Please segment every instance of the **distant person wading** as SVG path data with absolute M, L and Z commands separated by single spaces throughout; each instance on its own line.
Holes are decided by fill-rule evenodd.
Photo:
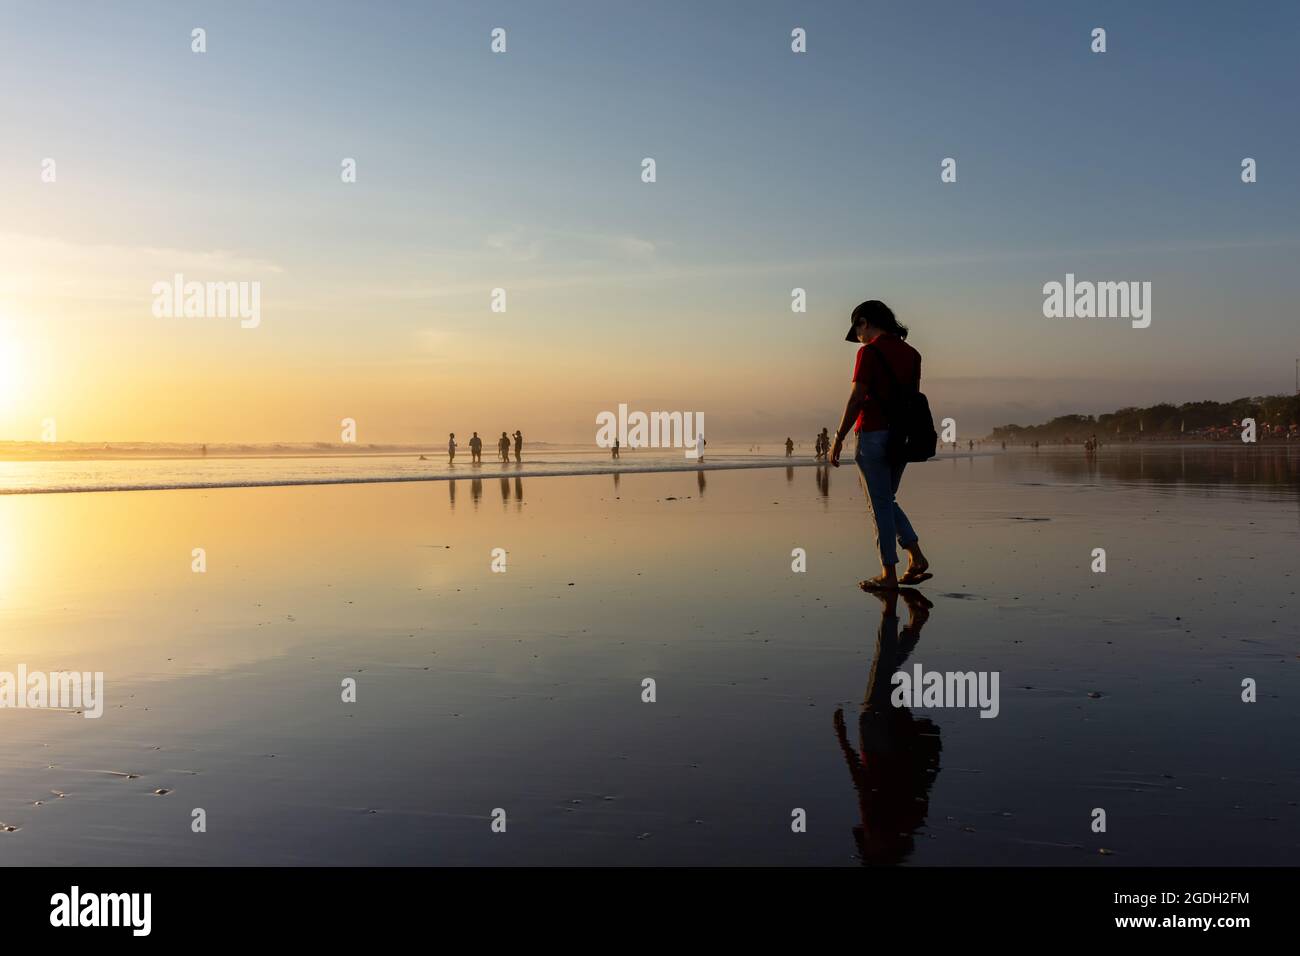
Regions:
M 882 574 L 859 583 L 866 590 L 892 590 L 930 579 L 929 562 L 921 551 L 917 533 L 895 498 L 906 462 L 891 460 L 888 449 L 890 432 L 885 410 L 896 388 L 919 388 L 921 355 L 904 341 L 909 333 L 884 303 L 872 299 L 854 308 L 846 341 L 862 343 L 856 356 L 851 393 L 830 454 L 830 463 L 838 468 L 843 442 L 851 427 L 857 435 L 855 462 L 871 507 Z M 897 552 L 895 542 L 909 554 L 909 564 L 902 577 L 896 576 Z

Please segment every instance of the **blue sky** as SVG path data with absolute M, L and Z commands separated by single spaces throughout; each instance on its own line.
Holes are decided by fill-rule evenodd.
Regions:
M 384 438 L 417 438 L 439 410 L 529 406 L 532 431 L 579 438 L 593 412 L 618 405 L 705 410 L 737 438 L 830 424 L 843 401 L 853 349 L 840 341 L 847 311 L 865 297 L 885 298 L 913 328 L 935 410 L 975 429 L 1059 413 L 1289 389 L 1300 344 L 1292 281 L 1300 240 L 1295 109 L 1300 6 L 1293 3 L 879 3 L 257 3 L 7 4 L 0 14 L 0 120 L 8 132 L 0 159 L 8 258 L 0 305 L 45 364 L 43 407 L 79 416 L 54 383 L 80 373 L 148 404 L 154 364 L 190 362 L 208 390 L 263 383 L 266 437 L 314 438 L 313 414 L 328 394 L 367 408 Z M 169 258 L 264 282 L 269 321 L 255 338 L 212 331 L 159 334 L 132 296 Z M 1153 282 L 1153 326 L 1135 331 L 1124 322 L 1044 319 L 1041 285 L 1064 277 Z M 198 397 L 164 432 L 178 438 L 186 420 L 209 421 L 214 434 L 249 437 Z M 96 371 L 96 355 L 130 344 L 140 367 Z M 489 288 L 511 291 L 507 317 L 485 311 Z M 58 158 L 56 189 L 38 183 L 37 163 Z M 341 158 L 357 158 L 358 183 L 340 186 Z M 809 313 L 790 313 L 793 286 L 808 289 Z M 508 53 L 490 53 L 489 30 L 507 29 Z M 1241 159 L 1258 160 L 1259 183 L 1240 183 Z M 192 27 L 208 30 L 208 53 L 190 52 Z M 808 53 L 790 52 L 791 28 L 807 29 Z M 957 159 L 958 182 L 939 183 L 942 158 Z M 1108 52 L 1089 52 L 1092 28 L 1106 28 Z M 640 182 L 640 161 L 655 157 L 658 182 Z M 149 262 L 138 282 L 116 283 L 133 262 Z M 300 378 L 292 401 L 265 383 Z

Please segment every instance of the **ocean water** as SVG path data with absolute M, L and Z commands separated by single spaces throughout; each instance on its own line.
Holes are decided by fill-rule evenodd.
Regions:
M 570 476 L 619 472 L 629 473 L 770 466 L 786 462 L 783 446 L 715 443 L 702 460 L 687 458 L 683 450 L 667 448 L 621 449 L 619 460 L 612 459 L 610 451 L 591 447 L 549 444 L 525 447 L 521 462 L 502 462 L 485 445 L 482 463 L 472 464 L 467 444 L 461 444 L 454 462 L 449 462 L 446 452 L 353 454 L 300 454 L 193 457 L 138 457 L 73 460 L 0 460 L 0 494 L 64 493 L 68 492 L 189 489 L 324 484 L 391 483 L 477 477 L 481 479 L 521 476 Z M 805 452 L 792 459 L 801 465 L 813 462 L 804 442 Z
M 103 671 L 106 709 L 98 720 L 66 710 L 0 709 L 0 864 L 736 864 L 1296 865 L 1300 855 L 1300 621 L 1296 616 L 1300 529 L 1300 448 L 1121 446 L 1087 458 L 1076 448 L 963 457 L 909 466 L 900 494 L 936 571 L 917 597 L 891 602 L 861 592 L 854 582 L 876 571 L 864 500 L 852 468 L 789 467 L 540 477 L 527 472 L 412 483 L 3 496 L 0 500 L 0 669 Z M 892 673 L 922 669 L 999 675 L 998 717 L 967 708 L 879 706 Z M 1106 572 L 1093 572 L 1096 548 L 1106 550 Z

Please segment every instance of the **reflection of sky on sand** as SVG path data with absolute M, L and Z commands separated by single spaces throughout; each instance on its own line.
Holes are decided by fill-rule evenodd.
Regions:
M 852 587 L 870 568 L 863 497 L 851 468 L 752 471 L 512 480 L 472 493 L 470 480 L 441 484 L 0 498 L 0 665 L 106 671 L 107 715 L 97 722 L 55 713 L 0 711 L 0 821 L 20 828 L 2 835 L 5 862 L 168 863 L 622 862 L 855 863 L 863 814 L 832 718 L 842 707 L 851 745 L 862 751 L 859 715 L 881 632 L 882 604 Z M 940 670 L 1000 670 L 1001 717 L 983 721 L 972 711 L 916 710 L 942 740 L 940 763 L 901 857 L 911 862 L 1145 863 L 1295 862 L 1297 841 L 1296 540 L 1300 522 L 1284 481 L 1243 493 L 1200 472 L 1181 495 L 1106 469 L 1104 449 L 1098 474 L 1082 481 L 1026 454 L 910 467 L 900 496 L 919 527 L 938 576 L 924 590 L 935 605 L 907 661 Z M 222 838 L 189 833 L 192 806 L 221 821 Z M 509 811 L 509 839 L 491 838 L 487 815 L 496 806 Z M 1240 679 L 1259 680 L 1260 703 L 1240 704 Z M 1106 807 L 1112 832 L 1091 834 L 1089 811 Z M 1107 575 L 1087 571 L 1093 547 L 1108 549 Z M 358 703 L 340 703 L 340 680 L 358 679 Z M 792 808 L 808 810 L 808 833 L 789 833 Z M 641 679 L 658 680 L 658 703 L 640 703 Z M 192 548 L 207 548 L 208 573 L 190 572 Z M 808 573 L 790 573 L 792 548 L 807 549 Z M 492 548 L 508 550 L 508 573 L 490 572 Z M 890 777 L 885 794 L 911 792 Z

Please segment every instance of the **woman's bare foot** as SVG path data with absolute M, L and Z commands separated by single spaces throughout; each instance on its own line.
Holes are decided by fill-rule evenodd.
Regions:
M 867 591 L 896 591 L 899 587 L 899 582 L 894 574 L 886 575 L 882 575 L 859 582 L 859 587 Z
M 908 566 L 900 581 L 905 585 L 914 584 L 933 576 L 927 573 L 930 566 L 928 561 L 917 544 L 905 549 L 909 557 Z

